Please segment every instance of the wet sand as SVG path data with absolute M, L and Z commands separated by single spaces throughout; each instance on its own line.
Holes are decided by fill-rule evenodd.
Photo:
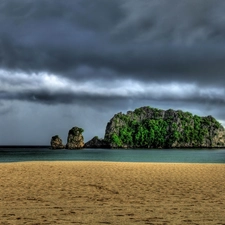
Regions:
M 120 224 L 183 224 L 225 224 L 225 164 L 184 164 L 162 163 L 122 163 L 100 162 L 27 162 L 23 163 L 0 163 L 0 225 L 14 224 L 18 225 L 27 224 Z

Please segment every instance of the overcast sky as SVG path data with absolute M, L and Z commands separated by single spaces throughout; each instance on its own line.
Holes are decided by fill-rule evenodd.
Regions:
M 225 0 L 219 0 L 63 0 L 0 0 L 0 136 L 0 144 L 39 144 L 48 145 L 53 135 L 59 134 L 65 143 L 68 130 L 74 126 L 81 126 L 84 130 L 85 143 L 94 136 L 104 137 L 106 124 L 115 113 L 128 111 L 145 105 L 163 109 L 179 109 L 203 116 L 212 115 L 225 125 Z

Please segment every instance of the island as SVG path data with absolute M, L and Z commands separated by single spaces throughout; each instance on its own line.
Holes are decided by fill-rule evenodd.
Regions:
M 154 148 L 223 148 L 225 145 L 225 129 L 213 116 L 207 116 L 203 117 L 179 110 L 175 110 L 171 109 L 165 110 L 150 107 L 149 105 L 135 109 L 134 111 L 128 111 L 125 115 L 121 112 L 114 115 L 107 124 L 105 131 L 104 139 L 100 139 L 96 136 L 85 144 L 83 144 L 82 128 L 77 128 L 76 132 L 70 130 L 68 135 L 82 143 L 74 145 L 66 145 L 68 149 L 94 148 L 109 148 L 113 149 L 118 148 L 125 148 L 123 149 L 131 148 L 136 149 L 141 148 L 145 148 L 149 149 Z M 62 148 L 63 144 L 59 142 L 59 148 Z M 51 147 L 56 149 L 55 145 Z

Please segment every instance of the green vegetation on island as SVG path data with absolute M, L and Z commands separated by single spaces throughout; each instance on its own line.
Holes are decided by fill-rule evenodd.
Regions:
M 171 109 L 165 111 L 156 108 L 146 107 L 143 107 L 127 112 L 127 114 L 118 113 L 111 119 L 106 128 L 105 140 L 109 142 L 112 148 L 180 148 L 184 147 L 188 148 L 193 147 L 221 147 L 225 146 L 225 132 L 223 126 L 215 119 L 212 116 L 202 117 L 186 112 L 180 111 L 182 110 L 175 111 Z

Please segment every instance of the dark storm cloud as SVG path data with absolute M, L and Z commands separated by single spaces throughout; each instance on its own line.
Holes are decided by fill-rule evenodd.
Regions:
M 51 105 L 65 104 L 65 105 L 69 104 L 74 103 L 77 105 L 88 105 L 91 107 L 101 105 L 103 104 L 105 107 L 112 106 L 112 102 L 119 105 L 118 103 L 126 98 L 127 100 L 127 97 L 119 96 L 108 96 L 97 94 L 93 94 L 93 95 L 85 93 L 73 93 L 65 92 L 51 93 L 51 92 L 47 90 L 29 91 L 28 89 L 28 91 L 9 93 L 0 92 L 0 95 L 1 99 L 8 100 L 24 100 L 22 101 L 41 103 Z M 121 105 L 123 104 L 122 102 Z
M 225 18 L 224 14 L 225 4 L 224 0 L 184 0 L 180 1 L 176 0 L 165 1 L 161 0 L 142 1 L 128 0 L 107 1 L 103 0 L 93 1 L 88 0 L 64 1 L 54 0 L 56 1 L 46 0 L 35 1 L 23 0 L 19 1 L 13 0 L 8 0 L 0 2 L 0 64 L 2 68 L 31 72 L 46 71 L 75 79 L 99 79 L 110 80 L 114 78 L 121 79 L 133 79 L 147 81 L 172 81 L 170 80 L 194 82 L 205 84 L 224 84 L 223 76 L 225 69 L 225 49 L 224 45 L 225 33 Z M 93 70 L 106 69 L 113 72 L 108 75 L 103 73 L 89 74 L 76 72 L 85 66 Z
M 120 17 L 120 12 L 115 1 L 108 2 L 104 1 L 72 1 L 63 2 L 58 0 L 54 1 L 47 0 L 47 1 L 13 1 L 4 1 L 0 3 L 0 16 L 1 30 L 0 34 L 1 52 L 1 58 L 2 66 L 9 68 L 29 70 L 60 71 L 60 72 L 70 70 L 83 63 L 87 63 L 96 57 L 98 58 L 98 53 L 100 50 L 100 46 L 104 46 L 105 40 L 111 26 L 117 22 Z
M 97 134 L 103 138 L 105 125 L 114 114 L 120 111 L 125 112 L 144 105 L 166 109 L 171 108 L 180 109 L 205 116 L 211 114 L 224 122 L 225 96 L 224 78 L 225 70 L 225 0 L 219 0 L 67 0 L 63 1 L 59 0 L 0 0 L 0 113 L 1 117 L 0 126 L 8 128 L 0 135 L 0 143 L 12 144 L 12 133 L 15 137 L 13 143 L 27 143 L 27 137 L 31 138 L 28 143 L 49 143 L 49 137 L 59 130 L 64 134 L 74 125 L 84 126 L 88 139 Z M 37 140 L 29 136 L 34 132 L 41 132 L 41 138 Z
M 111 107 L 115 106 L 124 108 L 128 106 L 123 103 L 129 100 L 138 101 L 148 100 L 149 101 L 153 100 L 162 101 L 166 101 L 170 102 L 179 101 L 183 103 L 188 103 L 203 104 L 205 103 L 210 104 L 213 106 L 225 106 L 225 98 L 224 100 L 225 90 L 220 94 L 215 94 L 211 95 L 210 93 L 206 93 L 202 94 L 196 89 L 192 94 L 183 96 L 179 96 L 175 93 L 161 96 L 156 95 L 153 93 L 148 94 L 148 93 L 136 95 L 135 93 L 132 97 L 132 94 L 126 95 L 126 96 L 118 94 L 109 95 L 103 94 L 97 94 L 77 93 L 79 94 L 71 93 L 56 93 L 52 94 L 47 91 L 30 92 L 18 94 L 15 95 L 18 97 L 12 96 L 12 100 L 18 98 L 18 100 L 22 99 L 28 101 L 36 102 L 40 102 L 46 104 L 68 104 L 75 103 L 79 105 L 86 105 L 92 107 L 97 106 L 104 105 L 104 107 Z

